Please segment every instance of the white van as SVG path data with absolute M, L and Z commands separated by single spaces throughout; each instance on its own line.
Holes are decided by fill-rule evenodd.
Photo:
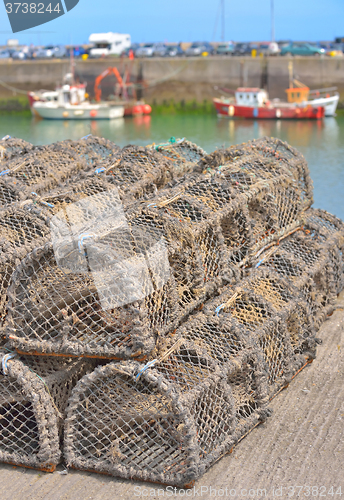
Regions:
M 94 45 L 91 49 L 89 55 L 91 57 L 100 57 L 110 55 L 120 55 L 123 51 L 131 46 L 131 38 L 129 34 L 124 34 L 108 32 L 109 33 L 101 33 L 91 34 L 89 38 L 89 42 Z

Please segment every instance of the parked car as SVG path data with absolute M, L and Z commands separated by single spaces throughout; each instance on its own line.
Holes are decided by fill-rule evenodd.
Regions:
M 180 46 L 181 45 L 177 45 L 175 46 L 167 46 L 166 48 L 166 52 L 165 56 L 168 57 L 181 57 L 185 55 L 185 53 Z
M 243 43 L 239 42 L 241 43 L 236 43 L 234 47 L 233 54 L 234 55 L 236 56 L 251 55 L 252 49 L 251 45 L 248 43 Z
M 167 48 L 165 44 L 161 43 L 156 43 L 158 44 L 154 44 L 153 51 L 153 56 L 162 57 L 166 56 L 167 50 Z
M 214 49 L 212 45 L 211 46 L 209 42 L 194 42 L 185 52 L 186 57 L 187 56 L 200 56 L 203 54 L 212 54 L 214 53 Z
M 11 58 L 12 55 L 10 51 L 8 50 L 1 50 L 0 53 L 0 59 L 4 59 Z
M 12 59 L 18 60 L 22 60 L 27 59 L 27 55 L 23 50 L 19 50 L 12 53 Z
M 343 57 L 344 53 L 343 54 L 344 48 L 344 44 L 336 43 L 330 43 L 328 47 L 324 47 L 326 51 L 326 55 L 328 55 L 332 57 Z
M 62 45 L 59 45 L 55 46 L 51 45 L 40 49 L 36 51 L 36 58 L 62 58 L 67 56 L 67 52 L 66 48 Z
M 87 53 L 85 49 L 81 46 L 73 46 L 75 47 L 70 47 L 67 49 L 66 50 L 66 57 L 70 57 L 73 49 L 73 56 L 77 58 L 77 57 L 81 57 L 83 55 Z
M 129 52 L 132 51 L 135 55 L 136 51 L 140 46 L 138 43 L 132 43 L 131 46 L 122 51 L 121 56 L 125 57 L 129 57 Z
M 12 54 L 12 58 L 18 60 L 32 59 L 33 50 L 31 47 L 27 46 L 24 46 L 19 49 L 15 50 Z
M 154 52 L 155 44 L 153 43 L 147 43 L 140 47 L 135 51 L 135 56 L 138 57 L 152 57 Z
M 223 55 L 232 55 L 234 51 L 234 46 L 233 42 L 225 42 L 219 44 L 216 49 L 216 54 Z
M 281 55 L 289 55 L 314 56 L 318 56 L 325 55 L 325 49 L 318 47 L 314 44 L 303 42 L 293 42 L 288 45 L 281 48 Z
M 272 42 L 268 43 L 262 43 L 260 44 L 258 49 L 259 53 L 261 53 L 266 56 L 277 55 L 280 53 L 280 49 L 277 43 L 275 42 Z

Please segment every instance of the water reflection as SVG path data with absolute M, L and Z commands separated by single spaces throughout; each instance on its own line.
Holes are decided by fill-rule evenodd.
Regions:
M 32 118 L 30 130 L 32 138 L 30 142 L 37 144 L 46 144 L 67 139 L 76 140 L 90 133 L 98 136 L 102 136 L 103 129 L 102 122 L 95 120 L 77 120 L 73 121 L 69 120 L 54 121 Z M 106 124 L 106 131 L 113 136 L 115 136 L 117 132 L 125 127 L 125 122 L 124 118 L 120 118 L 113 120 L 108 120 Z
M 324 131 L 328 126 L 326 123 L 327 120 L 273 120 L 240 120 L 219 118 L 217 122 L 217 127 L 222 136 L 228 130 L 228 138 L 231 144 L 236 144 L 241 142 L 245 142 L 250 139 L 266 136 L 280 137 L 296 147 L 306 147 L 317 138 L 321 139 Z M 329 119 L 332 127 L 338 126 L 335 118 Z M 335 124 L 331 123 L 333 119 Z

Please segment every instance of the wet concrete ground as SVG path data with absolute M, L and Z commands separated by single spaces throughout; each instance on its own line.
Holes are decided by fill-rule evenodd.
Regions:
M 291 383 L 288 389 L 281 392 L 270 404 L 274 414 L 266 422 L 255 429 L 241 441 L 231 454 L 224 457 L 209 470 L 196 484 L 195 489 L 188 492 L 168 490 L 161 486 L 147 483 L 120 480 L 99 474 L 71 471 L 65 476 L 56 471 L 52 474 L 0 464 L 0 500 L 78 500 L 83 499 L 102 500 L 115 499 L 132 500 L 136 498 L 226 498 L 244 499 L 251 498 L 283 499 L 294 498 L 303 499 L 321 497 L 330 500 L 341 500 L 344 496 L 344 292 L 338 299 L 336 311 L 323 325 L 317 336 L 324 342 L 319 346 L 316 360 L 302 371 Z

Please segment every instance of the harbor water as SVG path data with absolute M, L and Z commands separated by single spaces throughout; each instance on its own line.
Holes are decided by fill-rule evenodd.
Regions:
M 225 147 L 267 135 L 281 138 L 302 152 L 309 164 L 311 174 L 314 184 L 314 206 L 328 211 L 344 219 L 344 117 L 327 118 L 322 121 L 312 120 L 260 121 L 219 119 L 215 116 L 170 115 L 166 116 L 145 116 L 107 121 L 59 121 L 35 120 L 29 116 L 3 115 L 0 119 L 0 136 L 10 135 L 24 139 L 36 145 L 46 144 L 66 139 L 78 139 L 90 133 L 107 138 L 122 146 L 129 144 L 143 145 L 164 142 L 171 137 L 184 137 L 196 143 L 208 152 L 213 152 L 216 148 Z

